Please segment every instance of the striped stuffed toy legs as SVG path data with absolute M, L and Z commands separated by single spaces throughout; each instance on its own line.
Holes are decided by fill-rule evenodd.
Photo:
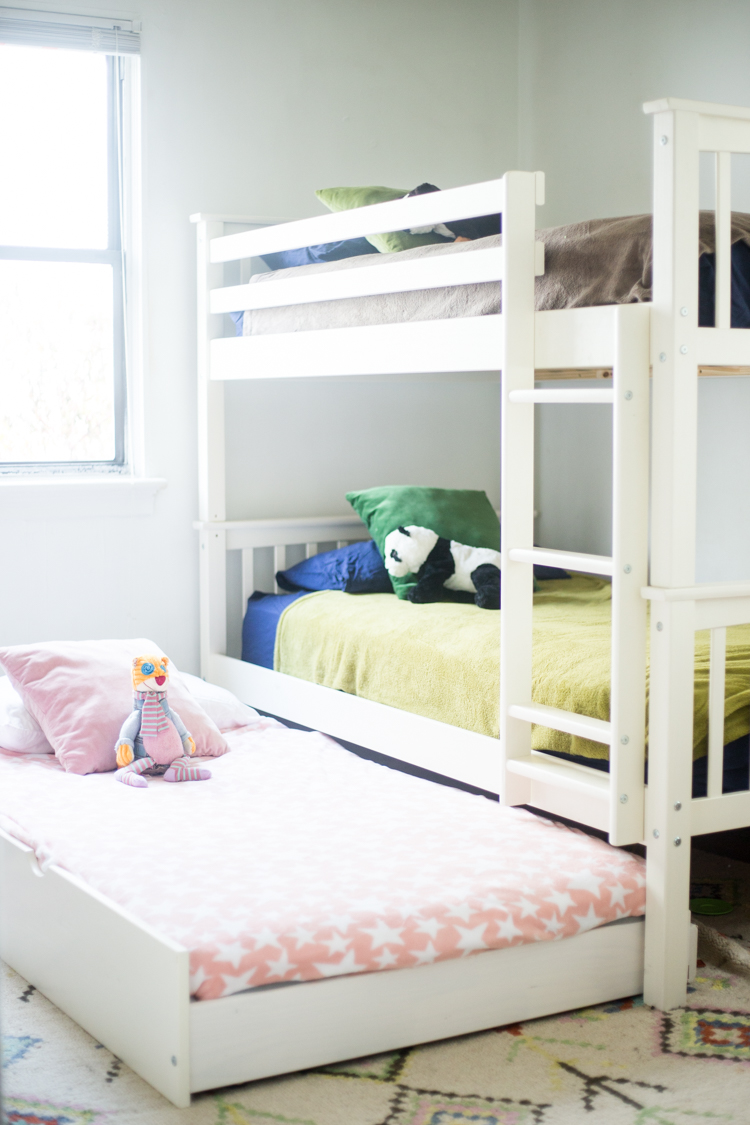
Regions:
M 135 787 L 147 787 L 147 780 L 141 775 L 148 771 L 153 770 L 160 773 L 162 769 L 149 755 L 137 759 L 129 765 L 115 772 L 115 778 L 124 784 Z M 210 778 L 211 774 L 210 770 L 192 764 L 188 758 L 182 757 L 172 762 L 163 774 L 165 781 L 172 782 L 203 780 Z

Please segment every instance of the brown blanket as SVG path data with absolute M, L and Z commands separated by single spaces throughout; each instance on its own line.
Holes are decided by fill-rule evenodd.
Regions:
M 650 214 L 622 218 L 604 219 L 540 230 L 536 234 L 545 245 L 545 274 L 536 280 L 536 308 L 542 310 L 649 301 L 651 297 L 652 246 Z M 428 290 L 372 296 L 253 311 L 245 314 L 242 333 L 248 335 L 489 315 L 501 312 L 501 286 L 497 283 L 482 283 Z M 372 255 L 254 275 L 251 282 L 268 285 L 280 280 L 365 266 L 377 268 L 391 263 L 445 254 L 465 253 L 500 245 L 501 234 L 469 242 L 426 246 L 393 254 Z M 714 212 L 700 212 L 699 253 L 714 252 Z M 744 241 L 750 244 L 750 214 L 732 213 L 732 242 Z

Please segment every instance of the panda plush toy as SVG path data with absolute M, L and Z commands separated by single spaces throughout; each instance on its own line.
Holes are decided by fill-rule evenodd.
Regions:
M 409 590 L 407 597 L 413 602 L 426 603 L 441 600 L 443 589 L 473 593 L 476 605 L 482 608 L 500 609 L 500 580 L 501 552 L 490 549 L 470 547 L 439 536 L 432 530 L 418 526 L 400 526 L 386 537 L 384 547 L 386 569 L 392 577 L 403 577 L 411 573 L 416 575 L 417 585 Z

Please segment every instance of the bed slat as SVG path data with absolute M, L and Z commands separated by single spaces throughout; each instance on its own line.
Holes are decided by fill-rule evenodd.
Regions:
M 731 325 L 731 152 L 716 152 L 716 204 L 715 227 L 716 263 L 715 301 L 715 327 L 722 329 L 729 329 Z
M 724 730 L 725 722 L 725 691 L 726 627 L 711 629 L 709 689 L 708 777 L 707 797 L 718 797 L 722 795 Z

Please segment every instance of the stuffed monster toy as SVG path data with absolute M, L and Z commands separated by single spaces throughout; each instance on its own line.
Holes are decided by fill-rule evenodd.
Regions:
M 500 578 L 501 552 L 490 549 L 470 547 L 438 536 L 434 531 L 414 525 L 406 526 L 400 526 L 385 538 L 385 567 L 393 577 L 403 577 L 410 573 L 416 574 L 417 585 L 408 591 L 407 597 L 413 602 L 424 603 L 440 600 L 443 589 L 475 593 L 475 604 L 481 608 L 500 609 Z
M 134 691 L 134 709 L 123 724 L 116 746 L 117 780 L 134 787 L 147 787 L 147 782 L 142 773 L 163 774 L 165 781 L 172 782 L 208 779 L 211 775 L 210 771 L 190 763 L 190 757 L 195 754 L 195 743 L 179 716 L 170 709 L 167 701 L 168 661 L 166 657 L 142 656 L 134 659 L 132 666 L 132 680 Z

